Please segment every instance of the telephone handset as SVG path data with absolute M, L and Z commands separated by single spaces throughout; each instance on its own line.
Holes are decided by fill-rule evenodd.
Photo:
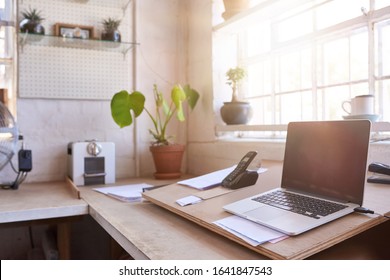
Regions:
M 258 178 L 258 171 L 251 171 L 247 170 L 247 168 L 257 154 L 257 151 L 250 151 L 244 156 L 233 171 L 224 178 L 222 182 L 222 186 L 232 189 L 236 189 L 248 186 L 255 184 Z

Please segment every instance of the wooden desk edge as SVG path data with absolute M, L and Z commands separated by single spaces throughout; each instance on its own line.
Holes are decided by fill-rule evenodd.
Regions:
M 65 179 L 66 183 L 66 184 L 71 191 L 76 197 L 76 198 L 81 199 L 81 196 L 79 188 L 75 185 L 73 181 L 72 181 L 67 175 Z
M 93 207 L 89 206 L 89 214 L 101 227 L 105 229 L 110 236 L 121 246 L 135 259 L 138 260 L 149 260 L 151 259 L 147 256 L 141 251 L 127 238 L 114 226 L 101 215 L 100 215 L 99 211 L 95 210 Z

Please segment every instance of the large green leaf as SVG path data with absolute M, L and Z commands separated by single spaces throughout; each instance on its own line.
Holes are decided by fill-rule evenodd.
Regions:
M 111 101 L 111 113 L 114 120 L 121 128 L 131 125 L 133 122 L 133 117 L 131 111 L 133 111 L 134 117 L 138 117 L 144 110 L 145 98 L 143 94 L 139 92 L 135 91 L 130 94 L 127 91 L 123 90 L 114 95 Z
M 192 89 L 189 85 L 185 85 L 187 86 L 184 86 L 184 90 L 187 98 L 189 107 L 193 110 L 197 103 L 200 95 L 199 94 L 196 90 Z
M 171 95 L 172 100 L 177 110 L 177 117 L 179 121 L 183 121 L 185 120 L 184 113 L 182 105 L 182 102 L 186 100 L 186 95 L 183 89 L 180 85 L 175 85 L 172 90 Z

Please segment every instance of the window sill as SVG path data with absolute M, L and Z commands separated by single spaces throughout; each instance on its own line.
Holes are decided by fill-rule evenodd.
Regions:
M 215 125 L 215 134 L 220 141 L 232 141 L 243 140 L 247 141 L 254 140 L 276 140 L 285 139 L 287 132 L 287 125 Z M 373 122 L 371 129 L 372 134 L 371 138 L 373 142 L 385 141 L 390 139 L 389 137 L 390 127 L 390 122 Z

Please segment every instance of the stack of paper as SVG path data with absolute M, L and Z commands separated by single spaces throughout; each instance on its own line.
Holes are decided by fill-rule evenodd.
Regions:
M 228 175 L 235 169 L 236 165 L 233 166 L 225 169 L 220 170 L 200 176 L 193 178 L 181 181 L 177 183 L 188 186 L 200 190 L 205 190 L 221 185 L 222 182 L 224 178 Z M 268 169 L 264 168 L 260 168 L 257 170 L 259 174 L 264 172 Z
M 288 237 L 288 236 L 282 233 L 261 225 L 237 216 L 233 215 L 228 217 L 214 222 L 215 224 L 242 239 L 253 246 L 256 246 L 265 242 L 276 242 L 284 239 Z
M 142 193 L 144 188 L 152 187 L 152 185 L 144 183 L 140 183 L 142 184 L 133 184 L 120 186 L 108 187 L 94 188 L 94 190 L 112 197 L 122 201 L 128 202 L 132 202 L 141 201 L 142 197 Z

